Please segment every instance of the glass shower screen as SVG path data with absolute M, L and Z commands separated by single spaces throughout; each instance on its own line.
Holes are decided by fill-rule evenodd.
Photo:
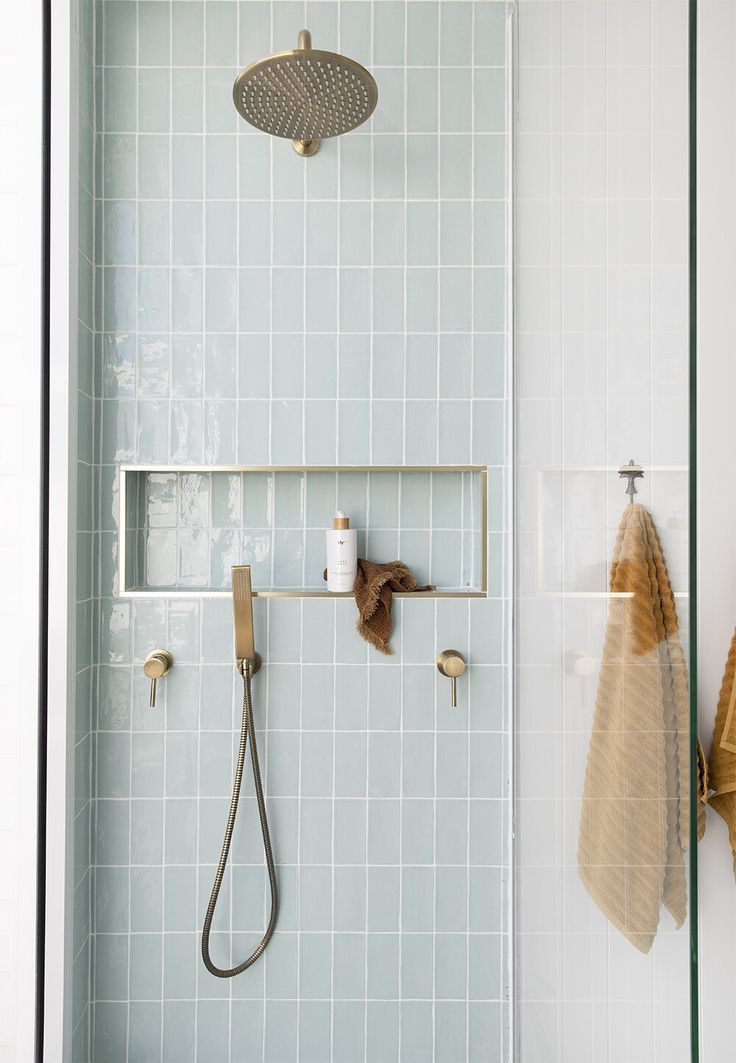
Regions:
M 689 9 L 683 0 L 519 2 L 518 16 L 516 168 L 515 541 L 515 1058 L 524 1063 L 684 1063 L 697 1057 L 691 1006 L 691 766 L 689 613 L 693 599 L 690 577 L 689 256 Z

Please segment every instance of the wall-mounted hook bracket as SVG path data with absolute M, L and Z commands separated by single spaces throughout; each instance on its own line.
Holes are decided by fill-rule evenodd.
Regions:
M 619 470 L 619 477 L 628 479 L 628 485 L 625 493 L 629 496 L 630 503 L 634 503 L 634 495 L 638 493 L 635 482 L 639 478 L 643 478 L 644 474 L 642 467 L 635 464 L 632 458 L 627 465 L 622 466 Z

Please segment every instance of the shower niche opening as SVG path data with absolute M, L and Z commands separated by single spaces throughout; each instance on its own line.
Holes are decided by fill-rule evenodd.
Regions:
M 346 512 L 358 534 L 358 555 L 379 563 L 399 559 L 413 569 L 419 583 L 433 584 L 435 591 L 417 592 L 411 596 L 483 597 L 487 594 L 488 519 L 487 470 L 485 466 L 357 467 L 262 466 L 240 467 L 121 466 L 119 472 L 120 526 L 120 596 L 227 595 L 230 591 L 231 565 L 249 563 L 257 596 L 339 596 L 327 591 L 323 576 L 325 564 L 325 532 L 338 508 Z

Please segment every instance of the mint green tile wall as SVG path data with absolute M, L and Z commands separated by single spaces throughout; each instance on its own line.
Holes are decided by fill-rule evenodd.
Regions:
M 96 698 L 97 583 L 97 567 L 95 563 L 95 406 L 94 353 L 95 331 L 94 299 L 95 239 L 95 6 L 92 0 L 78 0 L 72 6 L 76 53 L 78 58 L 77 119 L 78 160 L 77 245 L 78 294 L 77 319 L 77 490 L 76 687 L 75 706 L 73 911 L 71 1009 L 73 1059 L 87 1060 L 89 1053 L 92 1006 L 91 968 L 93 947 L 91 897 L 92 890 L 91 843 L 95 738 L 93 732 L 93 705 Z
M 95 645 L 98 679 L 95 717 L 92 1060 L 288 1063 L 507 1059 L 507 802 L 505 685 L 507 625 L 505 473 L 507 411 L 507 14 L 504 0 L 243 0 L 107 0 L 98 4 L 95 240 L 97 535 L 99 614 Z M 479 463 L 491 466 L 491 596 L 487 600 L 400 601 L 395 611 L 394 657 L 381 658 L 355 635 L 351 601 L 293 599 L 256 602 L 257 641 L 266 662 L 256 684 L 257 718 L 283 901 L 278 930 L 264 960 L 231 983 L 209 977 L 198 958 L 198 939 L 227 809 L 240 705 L 227 600 L 117 598 L 117 465 L 121 463 Z M 374 70 L 382 97 L 372 122 L 307 161 L 241 122 L 231 104 L 232 76 L 248 61 L 293 44 L 305 24 L 319 46 L 351 54 Z M 214 930 L 215 956 L 234 959 L 258 939 L 267 903 L 252 799 L 247 797 Z M 450 644 L 466 651 L 471 663 L 454 713 L 433 659 Z M 141 659 L 158 645 L 170 648 L 177 663 L 151 712 Z

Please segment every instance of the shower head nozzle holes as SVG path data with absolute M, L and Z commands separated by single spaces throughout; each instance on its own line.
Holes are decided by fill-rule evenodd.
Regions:
M 342 135 L 365 122 L 375 110 L 378 97 L 377 85 L 371 74 L 356 61 L 338 54 L 312 49 L 309 31 L 301 31 L 299 38 L 300 48 L 279 53 L 252 63 L 237 76 L 233 88 L 234 103 L 241 117 L 256 128 L 275 136 L 302 143 L 294 149 L 304 156 L 313 155 L 318 149 L 320 140 Z

